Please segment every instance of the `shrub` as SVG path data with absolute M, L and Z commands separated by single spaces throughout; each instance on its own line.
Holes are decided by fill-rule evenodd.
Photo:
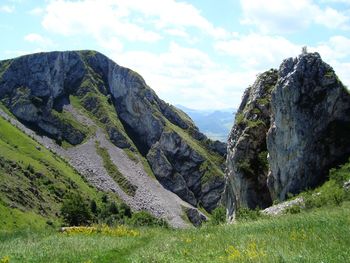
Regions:
M 169 226 L 167 222 L 163 219 L 159 219 L 155 217 L 149 213 L 145 211 L 141 211 L 133 214 L 129 222 L 130 222 L 131 225 L 136 226 L 158 226 L 168 228 Z
M 108 195 L 104 194 L 101 199 L 103 203 L 107 203 L 108 201 Z
M 65 222 L 71 226 L 88 225 L 91 219 L 91 216 L 90 211 L 88 206 L 84 201 L 81 195 L 77 193 L 70 193 L 64 200 L 61 209 L 61 215 L 62 215 Z
M 218 207 L 212 211 L 211 223 L 214 225 L 218 225 L 226 222 L 226 209 L 222 206 L 220 206 Z
M 259 209 L 260 208 L 257 208 L 253 210 L 250 209 L 245 207 L 240 207 L 236 212 L 236 219 L 239 221 L 245 221 L 256 220 L 262 217 L 262 215 Z
M 338 183 L 339 186 L 343 186 L 344 182 L 348 181 L 350 178 L 350 163 L 349 163 L 339 167 L 338 169 L 331 169 L 329 173 L 330 180 L 333 180 Z M 348 161 L 350 162 L 350 160 Z
M 125 203 L 122 203 L 120 206 L 120 213 L 124 215 L 125 217 L 130 218 L 131 218 L 132 214 L 131 208 Z
M 108 209 L 110 214 L 114 214 L 115 215 L 119 213 L 118 207 L 117 206 L 115 202 L 111 202 L 113 203 L 110 203 Z
M 308 209 L 315 208 L 327 205 L 339 205 L 344 201 L 345 197 L 345 192 L 343 188 L 337 184 L 338 183 L 333 180 L 329 180 L 331 181 L 326 182 L 323 186 L 311 192 L 307 192 L 304 196 L 305 202 L 305 207 Z
M 287 207 L 284 212 L 287 214 L 296 214 L 301 212 L 302 208 L 301 209 L 300 205 L 293 205 L 288 207 Z
M 98 208 L 95 200 L 91 200 L 90 205 L 90 209 L 93 214 L 96 215 L 98 214 Z

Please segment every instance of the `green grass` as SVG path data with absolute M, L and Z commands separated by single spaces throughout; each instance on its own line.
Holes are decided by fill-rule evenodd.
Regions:
M 13 208 L 13 209 L 8 207 L 1 203 L 0 204 L 0 231 L 18 231 L 18 229 L 28 228 L 35 229 L 42 229 L 46 225 L 47 219 L 33 212 L 29 211 L 24 212 L 18 209 Z
M 101 193 L 91 186 L 63 159 L 48 150 L 31 138 L 2 118 L 0 118 L 0 200 L 1 210 L 0 214 L 1 230 L 2 227 L 11 229 L 10 225 L 20 227 L 24 226 L 30 222 L 34 222 L 39 225 L 45 225 L 46 220 L 59 221 L 58 215 L 61 205 L 61 201 L 65 194 L 72 191 L 81 193 L 87 200 L 92 199 L 100 199 Z
M 121 188 L 125 193 L 131 196 L 134 196 L 136 192 L 137 188 L 138 187 L 134 185 L 126 178 L 124 176 L 118 169 L 116 165 L 111 161 L 110 156 L 108 152 L 105 148 L 100 147 L 98 143 L 95 144 L 97 152 L 101 157 L 103 160 L 103 164 L 106 169 L 108 173 Z
M 136 153 L 127 148 L 123 149 L 123 150 L 127 155 L 129 159 L 137 163 L 139 162 L 139 160 Z
M 83 235 L 66 235 L 51 231 L 42 232 L 38 231 L 27 231 L 16 233 L 0 233 L 0 257 L 8 256 L 11 262 L 84 262 L 139 262 L 289 262 L 346 262 L 350 257 L 349 245 L 350 241 L 350 203 L 346 202 L 340 207 L 318 209 L 311 212 L 292 215 L 285 215 L 278 218 L 260 220 L 252 222 L 239 223 L 235 225 L 210 226 L 199 229 L 179 230 L 156 228 L 139 228 L 140 235 L 136 237 L 113 237 L 101 234 Z

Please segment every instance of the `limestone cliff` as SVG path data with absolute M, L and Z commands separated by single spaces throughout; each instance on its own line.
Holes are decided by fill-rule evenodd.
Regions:
M 273 92 L 271 101 L 272 109 L 272 123 L 267 136 L 267 143 L 269 155 L 270 172 L 268 178 L 268 185 L 273 199 L 284 200 L 288 193 L 295 194 L 305 189 L 314 187 L 326 179 L 329 169 L 346 161 L 350 154 L 350 96 L 348 91 L 342 84 L 331 67 L 322 61 L 318 53 L 300 55 L 297 59 L 288 59 L 283 62 L 279 71 L 279 79 Z
M 84 110 L 102 128 L 112 143 L 118 147 L 145 158 L 151 168 L 150 176 L 154 175 L 165 188 L 171 190 L 184 200 L 195 206 L 203 206 L 208 212 L 216 207 L 221 197 L 224 185 L 224 179 L 222 165 L 224 161 L 222 149 L 222 143 L 212 141 L 202 134 L 186 114 L 161 100 L 138 73 L 120 66 L 100 53 L 92 51 L 38 53 L 0 62 L 0 100 L 10 111 L 17 118 L 28 127 L 55 140 L 59 144 L 69 148 L 83 143 L 91 137 L 93 132 L 87 125 L 83 125 L 69 112 L 64 109 L 68 105 Z
M 236 208 L 243 206 L 251 208 L 259 207 L 263 208 L 271 205 L 273 200 L 284 200 L 288 194 L 296 194 L 305 189 L 317 186 L 325 180 L 329 169 L 347 160 L 350 154 L 350 96 L 348 91 L 342 84 L 330 66 L 323 61 L 318 53 L 305 53 L 296 58 L 287 59 L 281 65 L 278 71 L 271 70 L 260 75 L 254 85 L 248 88 L 244 94 L 243 99 L 228 141 L 227 168 L 226 178 L 225 201 L 230 217 Z
M 258 206 L 265 207 L 272 203 L 266 183 L 268 173 L 266 135 L 270 125 L 271 105 L 270 107 L 271 92 L 277 81 L 278 74 L 277 70 L 272 69 L 260 75 L 252 86 L 248 87 L 243 96 L 242 102 L 236 114 L 235 124 L 232 129 L 228 141 L 227 166 L 227 177 L 225 193 L 226 202 L 230 216 L 232 214 L 236 206 L 241 207 L 241 206 L 254 208 Z

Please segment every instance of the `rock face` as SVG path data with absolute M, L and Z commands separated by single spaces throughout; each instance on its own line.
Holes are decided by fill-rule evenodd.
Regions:
M 271 70 L 260 75 L 254 85 L 248 88 L 244 94 L 242 102 L 229 138 L 228 145 L 225 201 L 229 215 L 233 216 L 234 210 L 242 206 L 252 208 L 259 207 L 264 208 L 270 205 L 273 200 L 284 201 L 289 193 L 295 194 L 310 187 L 315 187 L 326 179 L 329 169 L 346 161 L 350 154 L 350 97 L 349 93 L 339 80 L 330 66 L 323 62 L 318 53 L 305 53 L 298 57 L 285 60 L 278 71 Z
M 132 70 L 120 66 L 98 52 L 90 51 L 55 52 L 34 54 L 0 62 L 0 100 L 21 122 L 36 131 L 55 139 L 57 143 L 66 142 L 71 145 L 77 145 L 83 142 L 90 134 L 89 127 L 77 123 L 71 114 L 65 110 L 65 106 L 71 104 L 75 107 L 80 107 L 84 110 L 98 122 L 110 139 L 117 147 L 127 149 L 146 158 L 154 174 L 164 187 L 172 191 L 184 200 L 196 206 L 201 205 L 208 211 L 214 209 L 220 200 L 224 186 L 223 165 L 225 144 L 211 141 L 199 131 L 190 118 L 181 111 L 159 99 L 153 90 L 149 88 L 141 76 Z
M 269 154 L 270 172 L 268 178 L 268 185 L 273 199 L 285 200 L 287 193 L 295 194 L 309 187 L 314 187 L 326 179 L 329 169 L 346 161 L 350 154 L 350 97 L 349 93 L 339 80 L 331 67 L 322 61 L 318 53 L 302 55 L 295 59 L 288 59 L 283 62 L 279 71 L 279 79 L 272 95 L 272 124 L 267 137 L 267 142 Z
M 266 183 L 268 174 L 267 155 L 266 134 L 269 128 L 270 124 L 271 106 L 270 108 L 271 92 L 277 81 L 278 74 L 277 70 L 272 69 L 258 76 L 255 83 L 246 90 L 243 96 L 242 102 L 236 115 L 235 124 L 232 129 L 228 140 L 227 167 L 227 177 L 225 193 L 227 207 L 230 215 L 231 215 L 236 207 L 247 207 L 254 208 L 258 206 L 264 208 L 268 206 L 272 203 Z

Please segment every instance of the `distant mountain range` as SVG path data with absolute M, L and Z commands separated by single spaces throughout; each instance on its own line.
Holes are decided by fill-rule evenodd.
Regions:
M 218 110 L 199 110 L 191 109 L 181 105 L 176 105 L 176 107 L 180 109 L 190 116 L 192 120 L 193 120 L 200 130 L 210 138 L 214 140 L 218 140 L 226 143 L 231 128 L 234 121 L 236 110 L 232 108 L 228 109 Z

